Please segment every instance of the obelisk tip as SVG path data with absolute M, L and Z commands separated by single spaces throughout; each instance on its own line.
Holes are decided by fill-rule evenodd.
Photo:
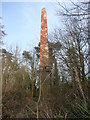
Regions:
M 42 11 L 46 11 L 46 8 L 44 7 L 43 6 Z

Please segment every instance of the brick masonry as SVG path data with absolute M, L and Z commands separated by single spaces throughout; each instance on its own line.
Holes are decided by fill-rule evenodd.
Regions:
M 40 42 L 40 68 L 44 68 L 49 66 L 49 50 L 48 41 L 48 37 L 47 24 L 47 15 L 46 10 L 44 7 L 41 12 L 41 29 Z

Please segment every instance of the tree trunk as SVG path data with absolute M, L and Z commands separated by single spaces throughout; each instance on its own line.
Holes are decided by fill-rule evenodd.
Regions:
M 82 86 L 80 82 L 80 78 L 79 77 L 77 68 L 75 68 L 75 71 L 78 84 L 80 91 L 84 101 L 84 107 L 87 108 L 86 99 L 83 91 Z

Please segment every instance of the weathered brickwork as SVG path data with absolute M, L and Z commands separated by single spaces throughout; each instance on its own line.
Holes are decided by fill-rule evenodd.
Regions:
M 48 38 L 47 25 L 47 15 L 46 10 L 44 7 L 41 12 L 41 29 L 40 42 L 40 68 L 48 67 L 49 65 L 49 51 L 48 42 Z

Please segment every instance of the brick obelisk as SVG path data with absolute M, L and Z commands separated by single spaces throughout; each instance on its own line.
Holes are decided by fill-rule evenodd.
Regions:
M 41 28 L 40 43 L 40 64 L 39 68 L 40 74 L 40 80 L 41 82 L 40 83 L 42 87 L 42 95 L 44 99 L 45 97 L 49 93 L 50 83 L 50 73 L 49 58 L 49 50 L 48 39 L 47 24 L 47 15 L 46 10 L 44 7 L 41 12 Z
M 45 68 L 49 66 L 49 51 L 48 42 L 48 38 L 47 25 L 47 15 L 46 10 L 44 7 L 41 12 L 41 29 L 40 42 L 40 67 L 41 69 Z

